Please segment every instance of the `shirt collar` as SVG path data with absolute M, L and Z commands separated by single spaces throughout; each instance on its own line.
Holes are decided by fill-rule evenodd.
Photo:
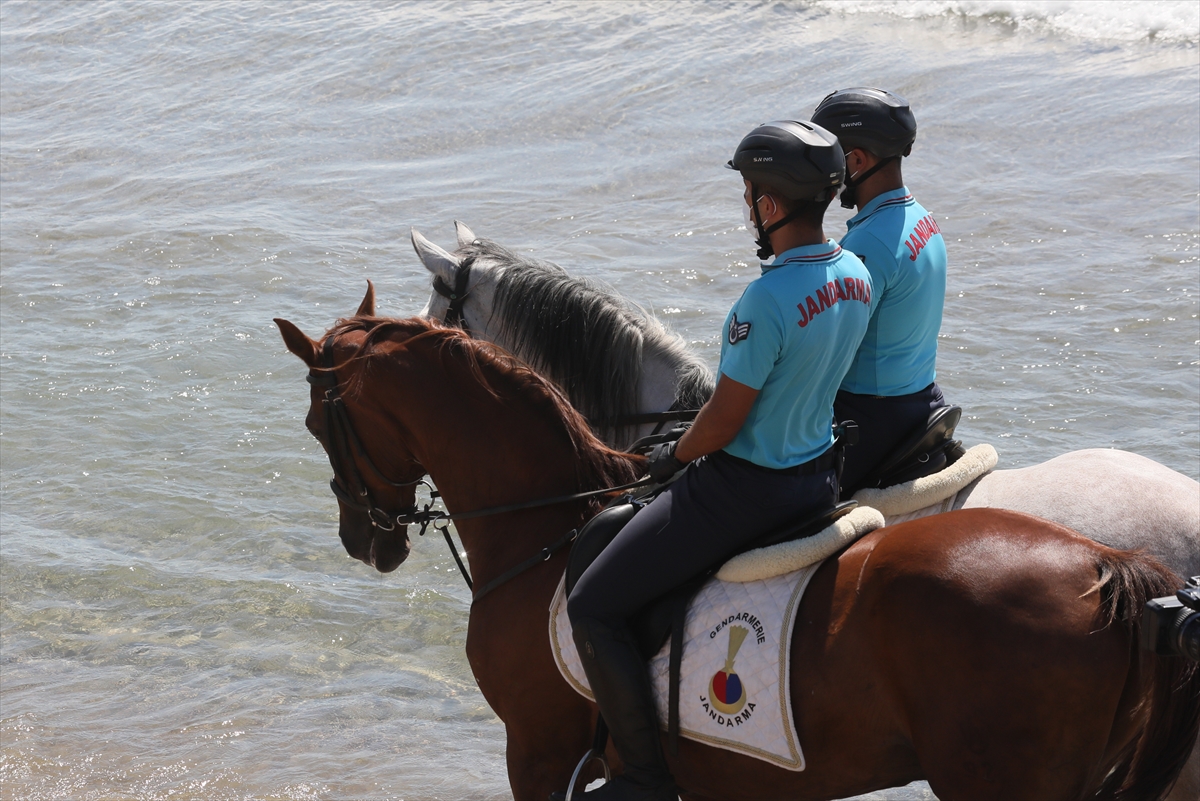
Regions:
M 762 274 L 782 266 L 793 264 L 808 264 L 832 260 L 841 254 L 841 247 L 830 238 L 825 243 L 821 243 L 796 247 L 779 254 L 771 264 L 761 264 Z
M 902 187 L 882 193 L 874 198 L 857 214 L 847 221 L 847 227 L 849 231 L 872 215 L 882 207 L 886 205 L 897 205 L 906 203 L 912 200 L 911 193 L 903 185 Z

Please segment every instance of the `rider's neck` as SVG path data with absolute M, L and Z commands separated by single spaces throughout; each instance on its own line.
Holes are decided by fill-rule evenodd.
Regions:
M 875 198 L 884 193 L 904 187 L 900 161 L 895 160 L 883 167 L 859 186 L 857 197 L 857 210 L 860 211 Z
M 824 244 L 827 240 L 823 231 L 822 225 L 808 225 L 800 220 L 796 220 L 771 233 L 770 240 L 773 249 L 776 255 L 781 254 L 791 249 L 807 245 Z

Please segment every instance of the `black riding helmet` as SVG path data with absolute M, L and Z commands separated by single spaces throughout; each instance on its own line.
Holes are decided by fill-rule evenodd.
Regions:
M 739 171 L 753 186 L 776 192 L 788 200 L 821 201 L 830 200 L 842 182 L 845 172 L 844 154 L 835 136 L 818 125 L 795 121 L 773 121 L 758 126 L 742 139 L 726 168 Z
M 812 121 L 834 132 L 845 150 L 862 148 L 880 158 L 879 162 L 863 173 L 847 177 L 840 204 L 846 208 L 854 208 L 858 202 L 858 187 L 887 164 L 910 154 L 916 135 L 916 122 L 907 101 L 898 95 L 875 88 L 858 87 L 837 91 L 827 96 L 816 108 Z
M 753 197 L 757 199 L 761 192 L 769 191 L 791 201 L 809 202 L 827 202 L 834 197 L 845 176 L 845 156 L 836 136 L 817 124 L 786 120 L 769 122 L 757 127 L 744 137 L 726 167 L 738 171 L 750 184 Z M 796 218 L 804 209 L 800 206 L 764 231 L 756 202 L 752 205 L 760 260 L 773 255 L 769 234 Z
M 917 124 L 906 99 L 888 91 L 874 88 L 857 87 L 837 91 L 824 98 L 814 111 L 812 122 L 834 133 L 839 139 L 844 149 L 862 148 L 881 158 L 908 156 L 916 137 Z

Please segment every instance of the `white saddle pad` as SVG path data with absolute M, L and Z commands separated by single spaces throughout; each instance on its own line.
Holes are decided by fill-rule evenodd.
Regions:
M 686 617 L 680 683 L 680 733 L 683 737 L 762 759 L 789 770 L 804 770 L 804 759 L 795 731 L 791 709 L 789 673 L 791 634 L 799 601 L 818 565 L 764 581 L 733 583 L 712 579 L 699 591 Z M 576 691 L 593 700 L 576 648 L 566 613 L 565 575 L 551 604 L 550 635 L 560 673 Z M 668 701 L 669 643 L 650 662 L 659 723 L 666 730 Z
M 790 695 L 790 644 L 797 610 L 810 579 L 825 558 L 883 523 L 882 515 L 872 509 L 857 509 L 812 538 L 751 552 L 731 561 L 700 589 L 686 615 L 680 679 L 680 732 L 683 737 L 758 758 L 792 771 L 804 770 L 804 758 L 795 732 Z M 551 603 L 550 638 L 557 666 L 567 682 L 583 696 L 593 699 L 572 635 L 566 611 L 565 575 Z M 669 643 L 650 662 L 659 723 L 665 729 L 668 721 Z M 722 580 L 727 574 L 739 577 L 737 581 Z

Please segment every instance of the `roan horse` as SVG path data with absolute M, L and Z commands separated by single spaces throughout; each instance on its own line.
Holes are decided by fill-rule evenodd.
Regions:
M 423 263 L 432 272 L 435 290 L 421 314 L 460 326 L 477 338 L 488 340 L 515 354 L 557 384 L 605 442 L 621 449 L 656 429 L 656 423 L 633 423 L 637 416 L 677 409 L 697 409 L 711 396 L 715 383 L 711 373 L 680 337 L 667 331 L 659 321 L 602 287 L 570 276 L 553 263 L 525 258 L 487 240 L 479 240 L 464 224 L 455 222 L 461 248 L 452 255 L 412 231 L 412 242 Z M 456 298 L 450 297 L 461 282 L 463 292 Z
M 790 681 L 799 738 L 809 767 L 796 773 L 684 739 L 670 765 L 687 799 L 838 798 L 925 778 L 942 800 L 1027 798 L 1159 798 L 1173 782 L 1200 726 L 1200 674 L 1179 658 L 1157 658 L 1136 648 L 1143 601 L 1172 589 L 1177 578 L 1149 557 L 1110 550 L 1045 521 L 998 510 L 967 510 L 877 530 L 824 564 L 815 575 L 798 614 Z M 626 483 L 640 473 L 641 459 L 604 447 L 554 386 L 502 350 L 430 321 L 376 319 L 372 289 L 353 318 L 341 321 L 317 343 L 288 321 L 276 320 L 288 349 L 307 365 L 312 386 L 307 425 L 329 453 L 340 510 L 339 534 L 349 554 L 385 573 L 398 567 L 410 552 L 407 523 L 415 518 L 415 484 L 426 474 L 435 481 L 449 511 L 463 518 L 459 530 L 476 582 L 489 582 L 578 526 L 597 509 L 594 501 L 580 500 L 519 511 L 472 516 L 468 512 Z M 466 652 L 484 697 L 506 726 L 509 781 L 516 799 L 538 801 L 566 785 L 576 759 L 588 748 L 596 710 L 560 678 L 547 634 L 549 604 L 566 562 L 561 550 L 472 604 Z

